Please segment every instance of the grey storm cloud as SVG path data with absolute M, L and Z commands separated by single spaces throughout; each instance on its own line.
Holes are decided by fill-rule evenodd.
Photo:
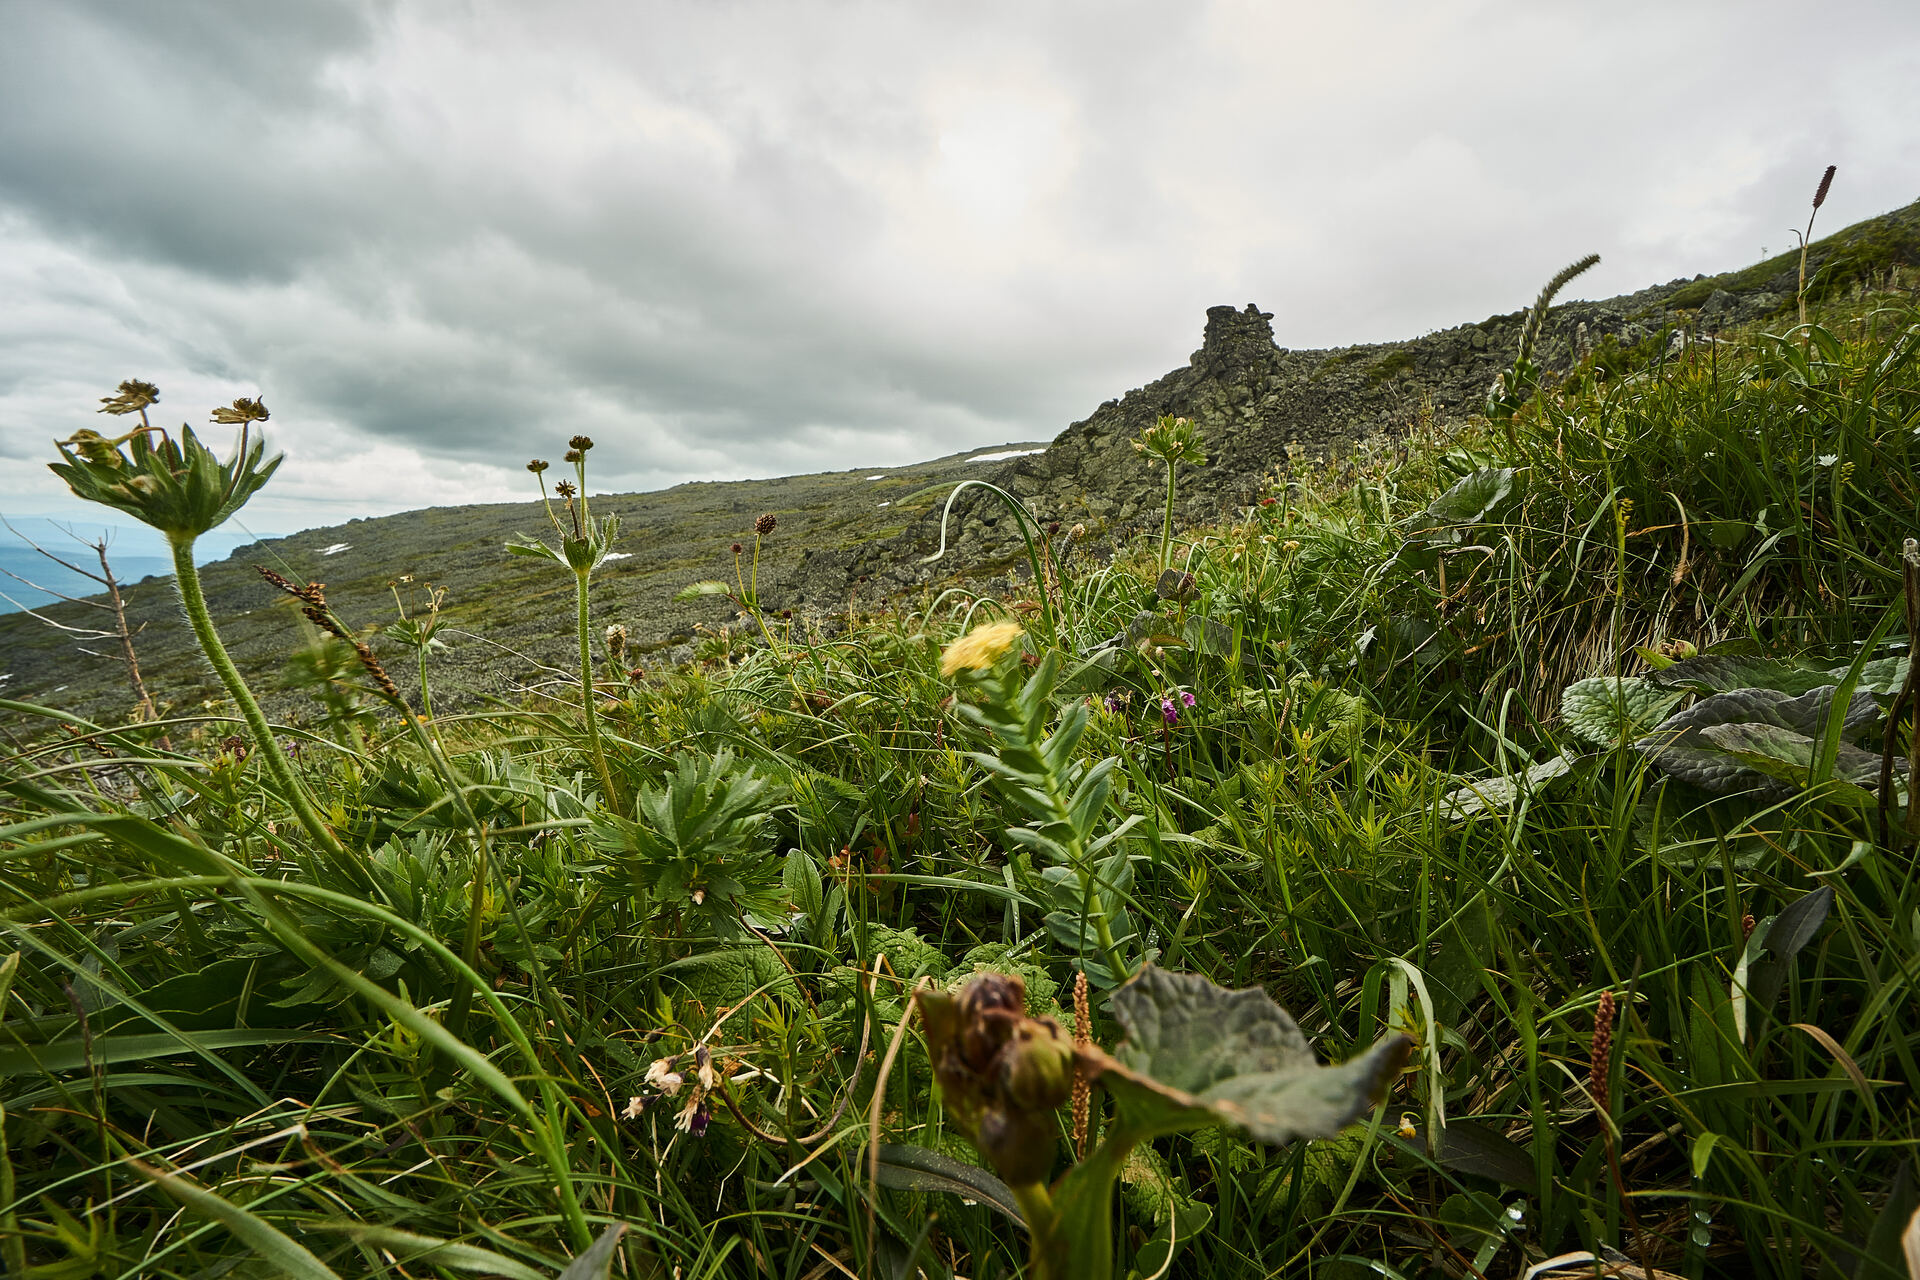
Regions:
M 1840 164 L 1829 229 L 1920 195 L 1920 25 L 1905 2 L 1835 4 L 1826 23 L 1849 39 L 1804 39 L 1804 8 L 1778 2 L 1671 5 L 1107 3 L 934 6 L 868 3 L 66 3 L 0 2 L 0 506 L 50 507 L 62 496 L 34 463 L 122 376 L 157 380 L 179 415 L 254 390 L 266 394 L 289 465 L 270 496 L 279 524 L 516 493 L 518 464 L 580 429 L 602 441 L 603 481 L 619 487 L 889 463 L 1055 432 L 1099 403 L 1163 372 L 1194 347 L 1206 305 L 1259 301 L 1286 345 L 1323 346 L 1407 335 L 1520 306 L 1552 269 L 1590 249 L 1607 259 L 1581 286 L 1604 294 L 1785 249 L 1822 165 Z

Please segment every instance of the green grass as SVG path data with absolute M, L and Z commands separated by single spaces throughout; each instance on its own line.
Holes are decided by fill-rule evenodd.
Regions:
M 1605 1246 L 1682 1276 L 1894 1275 L 1884 1233 L 1911 1211 L 1920 1063 L 1920 880 L 1913 853 L 1821 784 L 1757 797 L 1696 792 L 1624 748 L 1594 750 L 1558 719 L 1560 690 L 1577 678 L 1643 671 L 1635 650 L 1674 643 L 1850 662 L 1900 596 L 1899 546 L 1920 532 L 1920 313 L 1883 296 L 1827 302 L 1819 331 L 1586 369 L 1499 427 L 1397 441 L 1176 543 L 1196 589 L 1184 605 L 1156 597 L 1158 539 L 1089 565 L 1065 532 L 1045 540 L 1058 583 L 1046 606 L 956 590 L 844 618 L 833 635 L 779 620 L 703 641 L 705 662 L 638 681 L 607 671 L 599 721 L 619 791 L 642 801 L 610 816 L 565 679 L 524 704 L 440 717 L 423 749 L 333 654 L 330 711 L 293 739 L 304 782 L 358 861 L 343 869 L 320 857 L 230 721 L 194 715 L 158 728 L 99 728 L 46 711 L 0 765 L 1 835 L 0 1264 L 36 1276 L 278 1274 L 294 1253 L 346 1275 L 554 1274 L 608 1223 L 628 1224 L 621 1275 L 818 1277 L 916 1264 L 929 1275 L 1016 1276 L 1025 1264 L 1020 1230 L 987 1206 L 867 1178 L 868 1136 L 975 1159 L 944 1125 L 922 1045 L 910 1028 L 880 1082 L 911 984 L 988 968 L 1021 972 L 1038 1011 L 1061 1011 L 1078 954 L 1045 919 L 1074 909 L 1008 828 L 1026 823 L 969 753 L 991 749 L 953 704 L 978 695 L 938 672 L 941 648 L 978 621 L 1021 617 L 1029 652 L 1065 654 L 1057 705 L 1097 705 L 1074 760 L 1118 759 L 1101 829 L 1119 831 L 1125 874 L 1108 907 L 1122 956 L 1272 992 L 1327 1059 L 1344 1059 L 1397 1027 L 1419 1044 L 1375 1121 L 1333 1141 L 1272 1150 L 1220 1131 L 1158 1142 L 1124 1180 L 1118 1259 L 1179 1221 L 1174 1276 L 1513 1275 L 1546 1255 Z M 1565 746 L 1580 757 L 1564 777 L 1474 819 L 1449 816 L 1448 792 L 1548 760 Z M 647 1069 L 671 1055 L 690 1080 L 698 1042 L 729 1081 L 700 1137 L 675 1127 L 692 1087 L 661 1098 Z M 1825 887 L 1833 899 L 1801 949 L 1744 956 L 1748 931 Z M 1464 522 L 1429 514 L 1459 479 L 1511 469 L 1503 498 Z M 1620 1007 L 1599 1099 L 1589 1077 L 1601 992 Z M 1111 1048 L 1116 1030 L 1096 999 L 1093 1036 Z

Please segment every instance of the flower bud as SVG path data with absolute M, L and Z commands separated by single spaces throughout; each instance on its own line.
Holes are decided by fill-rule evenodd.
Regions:
M 1028 1019 L 1015 1028 L 1001 1055 L 1001 1069 L 1006 1096 L 1016 1107 L 1031 1111 L 1050 1111 L 1064 1104 L 1071 1094 L 1073 1073 L 1073 1050 L 1053 1019 Z

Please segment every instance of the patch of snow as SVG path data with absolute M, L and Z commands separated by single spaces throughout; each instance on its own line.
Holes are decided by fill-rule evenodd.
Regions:
M 619 560 L 633 557 L 637 553 L 611 552 L 602 557 L 603 561 L 608 561 Z
M 965 460 L 970 463 L 975 463 L 1005 460 L 1045 452 L 1045 447 L 1001 451 L 978 455 Z
M 887 477 L 883 475 L 874 475 L 867 477 L 867 481 L 876 481 L 886 479 Z
M 332 556 L 347 550 L 351 548 L 351 544 L 345 543 L 335 543 L 323 549 L 320 554 L 324 556 Z
M 892 504 L 887 501 L 883 501 L 877 504 L 878 508 L 886 508 Z

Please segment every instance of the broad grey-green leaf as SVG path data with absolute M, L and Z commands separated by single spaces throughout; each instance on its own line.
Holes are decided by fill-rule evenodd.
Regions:
M 1514 774 L 1475 780 L 1449 793 L 1440 800 L 1439 815 L 1449 821 L 1457 821 L 1484 813 L 1504 811 L 1523 796 L 1533 794 L 1554 780 L 1568 773 L 1579 757 L 1564 752 Z
M 1810 941 L 1831 910 L 1835 895 L 1831 886 L 1822 886 L 1789 903 L 1771 922 L 1763 935 L 1765 948 L 1783 960 L 1790 960 Z
M 1770 659 L 1751 655 L 1707 654 L 1675 662 L 1651 674 L 1652 682 L 1667 689 L 1687 689 L 1714 694 L 1757 687 L 1795 696 L 1838 683 L 1848 669 L 1848 664 L 1831 665 L 1817 661 Z M 1856 692 L 1887 694 L 1896 692 L 1907 676 L 1908 658 L 1892 657 L 1866 662 Z
M 1608 749 L 1641 735 L 1667 715 L 1683 695 L 1639 677 L 1604 676 L 1580 680 L 1564 689 L 1561 702 L 1561 719 L 1574 734 L 1592 745 Z
M 1515 475 L 1514 468 L 1482 468 L 1462 478 L 1430 503 L 1420 517 L 1426 529 L 1442 525 L 1468 525 L 1480 523 L 1490 517 L 1512 495 Z
M 1758 687 L 1737 689 L 1709 697 L 1669 717 L 1632 746 L 1671 775 L 1717 793 L 1727 794 L 1758 789 L 1769 785 L 1769 774 L 1730 754 L 1702 734 L 1707 727 L 1729 724 L 1769 725 L 1811 738 L 1823 732 L 1835 689 L 1830 684 L 1794 697 L 1780 691 Z M 1856 693 L 1846 709 L 1842 736 L 1851 738 L 1871 728 L 1880 714 L 1872 694 Z
M 1024 1223 L 1018 1203 L 1007 1184 L 989 1171 L 922 1147 L 899 1144 L 880 1144 L 877 1180 L 881 1186 L 893 1189 L 946 1192 L 990 1206 L 1017 1223 Z
M 1147 1134 L 1172 1133 L 1220 1122 L 1240 1127 L 1261 1141 L 1280 1144 L 1300 1138 L 1331 1137 L 1366 1111 L 1404 1063 L 1411 1044 L 1404 1036 L 1388 1036 L 1365 1053 L 1338 1066 L 1321 1067 L 1293 1019 L 1259 988 L 1229 991 L 1198 975 L 1173 974 L 1150 965 L 1112 997 L 1111 1008 L 1127 1032 L 1127 1039 L 1104 1064 L 1100 1079 L 1117 1098 L 1126 1124 Z
M 1706 726 L 1700 730 L 1700 736 L 1757 771 L 1797 787 L 1806 785 L 1820 744 L 1811 737 L 1775 725 L 1744 722 Z M 1884 756 L 1841 743 L 1832 776 L 1860 786 L 1877 786 Z

